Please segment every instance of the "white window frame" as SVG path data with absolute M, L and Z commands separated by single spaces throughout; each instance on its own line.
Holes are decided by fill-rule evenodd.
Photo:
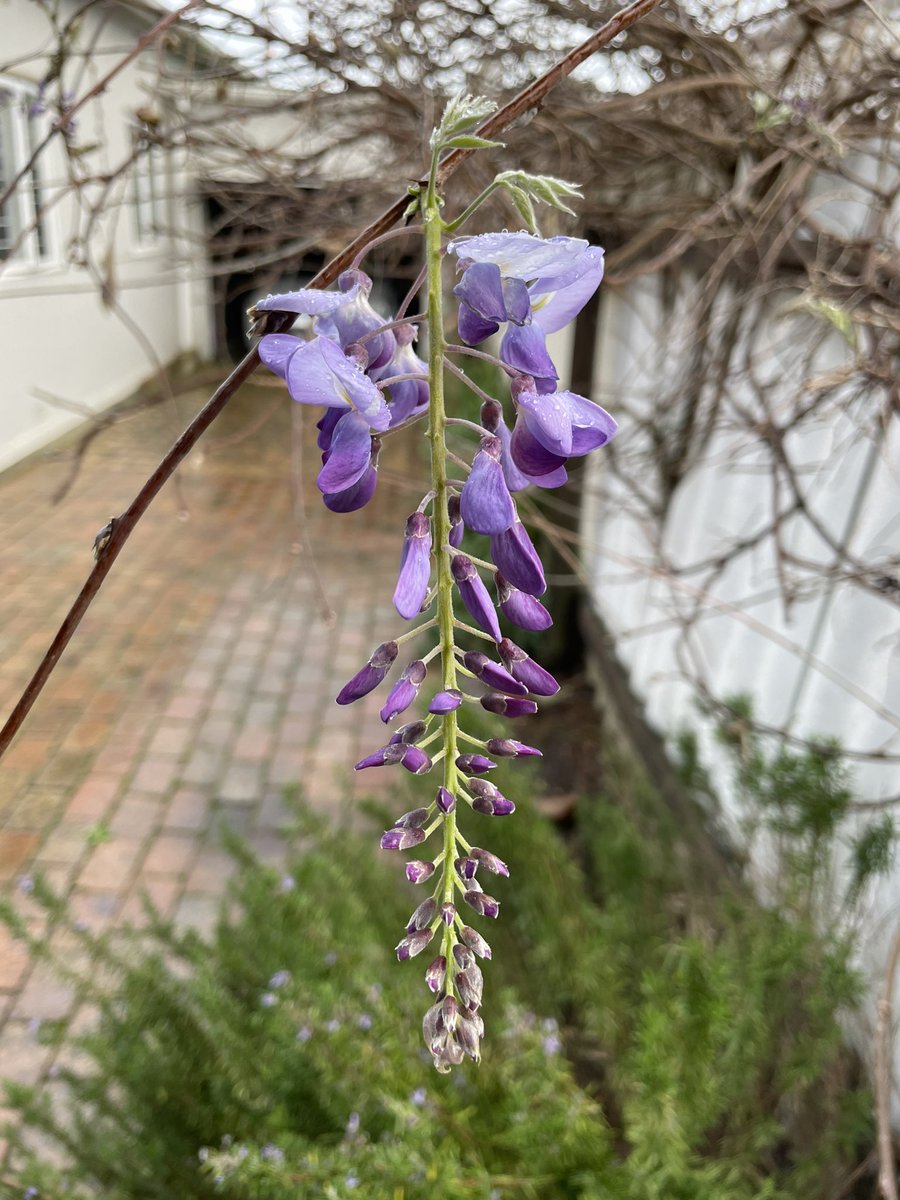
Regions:
M 168 179 L 166 154 L 162 146 L 154 140 L 152 128 L 142 123 L 132 126 L 132 136 L 135 153 L 132 184 L 133 229 L 137 246 L 141 248 L 157 248 L 167 238 L 167 223 L 166 196 Z
M 34 268 L 52 263 L 53 251 L 50 223 L 47 213 L 47 188 L 42 178 L 43 161 L 39 158 L 32 169 L 28 171 L 3 206 L 0 218 L 0 270 L 20 268 Z M 30 159 L 42 135 L 46 121 L 30 112 L 38 98 L 37 88 L 0 75 L 0 195 Z M 23 230 L 29 231 L 18 242 Z

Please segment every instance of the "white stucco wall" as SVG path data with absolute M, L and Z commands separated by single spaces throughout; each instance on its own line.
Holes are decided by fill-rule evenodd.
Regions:
M 136 228 L 131 173 L 116 181 L 110 188 L 106 215 L 83 245 L 84 215 L 69 187 L 64 149 L 58 138 L 41 158 L 50 255 L 38 263 L 0 262 L 0 352 L 4 366 L 0 394 L 0 470 L 85 420 L 84 411 L 98 411 L 118 401 L 184 350 L 206 357 L 212 352 L 212 315 L 202 232 L 202 213 L 194 200 L 191 180 L 170 155 L 156 178 L 165 208 L 165 234 L 141 245 Z M 79 161 L 94 178 L 113 172 L 129 158 L 135 110 L 147 104 L 150 64 L 136 61 L 112 81 L 102 98 L 80 112 L 75 140 L 79 146 L 96 145 Z M 77 96 L 101 79 L 147 28 L 147 23 L 119 5 L 87 10 L 80 45 L 93 45 L 86 60 L 73 55 L 65 82 Z M 0 72 L 0 83 L 37 84 L 46 69 L 47 23 L 39 7 L 28 0 L 0 0 L 1 62 L 15 64 Z M 96 275 L 109 275 L 117 311 L 102 301 Z M 87 257 L 96 265 L 94 273 L 73 261 Z M 97 195 L 101 184 L 89 184 L 83 194 Z M 43 392 L 62 403 L 40 397 Z

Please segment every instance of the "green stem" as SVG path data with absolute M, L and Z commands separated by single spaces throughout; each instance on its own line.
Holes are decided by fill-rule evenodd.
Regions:
M 461 227 L 465 222 L 498 187 L 503 186 L 495 180 L 484 189 L 455 220 L 445 225 L 445 228 L 448 233 L 453 233 Z
M 443 689 L 457 687 L 451 556 L 445 548 L 450 540 L 449 495 L 447 472 L 446 419 L 444 396 L 444 363 L 445 345 L 442 298 L 442 238 L 444 230 L 435 183 L 437 158 L 434 153 L 423 215 L 428 291 L 429 364 L 429 438 L 431 457 L 435 556 L 437 563 L 437 615 L 440 637 Z M 442 717 L 444 740 L 444 787 L 454 796 L 457 790 L 457 714 L 455 710 Z M 444 871 L 442 885 L 443 903 L 452 903 L 454 895 L 454 864 L 457 841 L 456 811 L 444 816 Z M 447 979 L 452 979 L 450 956 L 455 938 L 452 927 L 446 927 L 442 951 L 448 961 Z

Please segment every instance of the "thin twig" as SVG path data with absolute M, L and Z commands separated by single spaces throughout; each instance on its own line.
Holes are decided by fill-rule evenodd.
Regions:
M 126 542 L 155 496 L 230 400 L 261 364 L 256 346 L 239 363 L 173 445 L 125 511 L 118 518 L 108 542 L 0 733 L 0 757 L 4 753 L 28 714 Z M 490 138 L 500 133 L 525 114 L 540 107 L 552 89 L 584 61 L 660 4 L 662 0 L 636 0 L 539 78 L 491 116 L 478 130 L 479 136 Z M 309 287 L 326 287 L 352 262 L 362 249 L 401 219 L 409 203 L 409 193 L 404 193 L 316 275 Z M 56 122 L 51 133 L 60 131 L 78 108 L 105 87 L 120 69 L 197 1 L 191 3 L 164 18 L 138 42 L 133 52 Z M 440 164 L 437 181 L 442 184 L 474 151 L 455 150 Z M 267 321 L 270 332 L 283 332 L 294 323 L 295 314 L 269 314 Z M 20 172 L 0 198 L 1 204 L 24 175 Z M 23 169 L 26 175 L 33 161 Z
M 891 1122 L 892 1064 L 892 1031 L 893 1023 L 892 1004 L 894 984 L 900 958 L 900 925 L 897 926 L 890 948 L 881 995 L 878 1004 L 875 1037 L 875 1074 L 877 1141 L 879 1161 L 879 1184 L 884 1200 L 898 1200 L 897 1165 L 894 1150 Z

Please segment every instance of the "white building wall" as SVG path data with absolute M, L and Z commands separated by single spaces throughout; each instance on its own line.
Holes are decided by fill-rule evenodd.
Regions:
M 85 239 L 84 212 L 69 185 L 69 169 L 60 137 L 41 158 L 50 255 L 40 262 L 0 261 L 0 354 L 5 365 L 0 390 L 0 470 L 124 397 L 182 352 L 193 351 L 205 358 L 213 352 L 212 315 L 202 232 L 202 214 L 182 165 L 168 158 L 155 180 L 165 211 L 165 232 L 142 243 L 136 228 L 133 179 L 130 171 L 110 186 L 106 214 Z M 129 158 L 136 111 L 148 103 L 152 63 L 137 61 L 112 80 L 100 101 L 89 103 L 78 115 L 75 143 L 89 149 L 78 162 L 94 178 L 114 172 Z M 79 96 L 101 79 L 145 31 L 148 23 L 120 5 L 86 10 L 80 45 L 94 45 L 86 60 L 73 55 L 65 82 Z M 0 0 L 0 20 L 3 30 L 1 61 L 17 64 L 2 71 L 0 82 L 36 86 L 46 69 L 47 24 L 39 6 L 24 0 Z M 104 303 L 97 278 L 109 279 L 111 304 Z M 83 195 L 95 197 L 103 184 L 85 185 Z
M 594 602 L 652 726 L 671 740 L 683 729 L 693 729 L 722 805 L 724 826 L 740 842 L 743 816 L 729 761 L 715 739 L 713 722 L 699 711 L 697 679 L 719 700 L 742 692 L 751 695 L 757 721 L 805 739 L 831 735 L 852 751 L 900 754 L 900 610 L 893 595 L 878 596 L 857 586 L 815 574 L 820 586 L 785 606 L 773 540 L 767 537 L 720 572 L 671 573 L 710 559 L 771 522 L 771 497 L 765 461 L 746 433 L 724 419 L 677 490 L 661 526 L 599 455 L 591 456 L 582 528 L 585 563 Z M 792 435 L 791 458 L 805 465 L 801 485 L 821 523 L 865 562 L 900 550 L 900 421 L 874 422 L 870 406 L 865 427 L 855 409 Z M 678 353 L 656 278 L 604 295 L 593 397 L 621 418 L 616 448 L 623 471 L 639 480 L 651 504 L 656 498 L 653 472 L 639 466 L 653 452 L 641 423 L 677 375 Z M 867 1012 L 854 1029 L 865 1052 L 890 942 L 900 913 L 900 863 L 871 890 L 863 924 L 859 961 L 871 982 Z M 790 411 L 798 393 L 788 348 L 803 331 L 785 314 L 783 294 L 770 302 L 763 344 L 783 412 Z M 898 762 L 851 759 L 854 795 L 876 801 L 900 794 Z M 792 520 L 783 527 L 784 545 L 824 565 L 833 560 L 832 552 L 806 521 Z M 823 372 L 849 359 L 847 345 L 836 331 L 822 346 L 817 365 Z M 750 865 L 764 897 L 770 865 L 763 845 Z M 738 375 L 730 384 L 732 398 L 753 404 Z

